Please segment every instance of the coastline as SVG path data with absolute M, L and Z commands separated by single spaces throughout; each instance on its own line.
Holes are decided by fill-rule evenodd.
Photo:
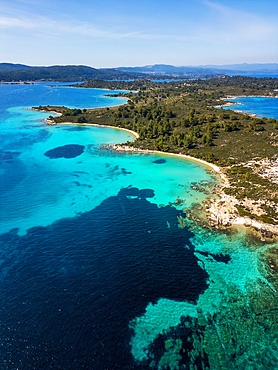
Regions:
M 214 171 L 218 175 L 221 177 L 223 176 L 223 180 L 225 180 L 224 174 L 218 166 L 201 159 L 197 158 L 187 155 L 179 153 L 169 153 L 156 150 L 142 149 L 132 147 L 122 144 L 124 145 L 118 144 L 112 144 L 114 145 L 109 145 L 110 148 L 116 151 L 123 152 L 130 152 L 146 154 L 156 154 L 166 156 L 176 157 L 198 163 L 203 165 Z M 133 131 L 137 136 L 139 139 L 139 135 Z M 106 127 L 110 127 L 108 126 L 103 126 Z
M 106 128 L 110 128 L 118 130 L 121 130 L 129 133 L 137 139 L 138 137 L 139 139 L 139 134 L 132 130 L 124 128 L 108 125 L 95 124 L 85 123 L 80 123 L 66 122 L 56 123 L 49 119 L 44 120 L 46 121 L 47 125 L 51 126 L 62 125 L 69 125 L 86 126 L 99 127 Z M 55 113 L 57 112 L 52 112 Z
M 230 108 L 233 112 L 240 113 L 257 119 L 258 115 L 254 113 L 249 113 L 239 109 L 235 109 L 231 108 L 234 106 L 238 106 L 243 104 L 236 102 L 232 102 L 228 101 L 225 103 L 214 107 L 220 109 L 221 109 L 224 107 Z M 249 97 L 250 96 L 239 96 L 237 97 L 232 97 L 221 99 L 224 100 L 234 100 L 241 97 Z
M 108 146 L 113 150 L 121 152 L 130 152 L 146 154 L 159 154 L 159 155 L 176 157 L 195 162 L 203 165 L 214 171 L 221 181 L 221 185 L 216 185 L 214 193 L 208 198 L 205 206 L 205 210 L 207 217 L 210 226 L 215 227 L 225 227 L 223 228 L 240 226 L 251 227 L 256 231 L 260 231 L 262 234 L 262 238 L 271 238 L 274 236 L 278 236 L 278 225 L 267 224 L 259 221 L 253 220 L 249 217 L 240 217 L 236 207 L 239 203 L 236 197 L 225 194 L 223 190 L 225 187 L 229 187 L 229 183 L 228 179 L 221 168 L 216 165 L 188 155 L 162 152 L 154 150 L 145 150 L 118 144 Z
M 272 95 L 268 96 L 264 95 L 237 95 L 235 96 L 228 96 L 224 98 L 220 98 L 221 101 L 225 101 L 225 103 L 215 106 L 215 108 L 221 109 L 224 107 L 229 108 L 227 107 L 231 107 L 232 112 L 233 111 L 237 113 L 239 113 L 255 118 L 259 118 L 260 116 L 259 114 L 251 113 L 249 113 L 243 110 L 237 109 L 233 109 L 232 107 L 236 105 L 237 106 L 243 105 L 243 104 L 239 102 L 234 102 L 229 100 L 235 100 L 241 98 L 260 98 L 273 99 L 277 99 L 278 97 L 278 95 Z
M 208 222 L 211 227 L 222 228 L 238 227 L 241 226 L 252 229 L 255 233 L 259 232 L 261 240 L 272 240 L 278 238 L 278 225 L 268 224 L 255 220 L 250 217 L 240 217 L 236 206 L 240 204 L 236 197 L 225 194 L 223 189 L 229 186 L 229 181 L 222 169 L 218 166 L 201 159 L 184 154 L 168 153 L 155 150 L 141 149 L 122 144 L 104 145 L 104 147 L 120 152 L 131 152 L 145 154 L 155 154 L 180 158 L 201 164 L 214 172 L 219 178 L 221 184 L 215 186 L 213 193 L 208 198 L 204 208 Z M 49 119 L 45 119 L 47 125 L 72 125 L 111 128 L 125 131 L 131 134 L 135 139 L 139 138 L 139 134 L 132 130 L 113 126 L 96 124 L 84 123 L 63 122 L 58 124 Z
M 187 160 L 194 161 L 198 163 L 202 164 L 208 167 L 221 176 L 225 176 L 221 170 L 218 166 L 201 159 L 196 158 L 188 155 L 182 154 L 170 153 L 154 150 L 142 149 L 131 147 L 123 144 L 115 144 L 106 146 L 116 151 L 127 152 L 133 152 L 149 154 L 157 154 L 161 155 L 179 157 Z M 124 131 L 129 133 L 137 139 L 139 138 L 139 134 L 132 130 L 120 127 L 108 125 L 85 123 L 62 122 L 58 123 L 54 122 L 50 119 L 45 119 L 46 123 L 50 126 L 63 125 L 76 125 L 81 126 L 110 128 Z M 52 111 L 52 113 L 59 114 L 59 113 Z

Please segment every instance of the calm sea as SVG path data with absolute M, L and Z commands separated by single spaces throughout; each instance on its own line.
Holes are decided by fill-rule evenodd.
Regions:
M 223 107 L 223 109 L 228 109 L 239 110 L 245 113 L 251 114 L 255 114 L 259 117 L 263 117 L 272 118 L 278 119 L 278 98 L 266 97 L 258 97 L 248 96 L 246 97 L 237 97 L 234 99 L 229 99 L 227 100 L 237 103 L 231 107 Z
M 44 120 L 49 114 L 29 110 L 34 105 L 61 105 L 86 108 L 114 106 L 125 103 L 125 99 L 105 97 L 105 90 L 73 88 L 57 84 L 40 83 L 32 85 L 0 85 L 0 162 L 0 349 L 0 369 L 87 369 L 100 370 L 165 368 L 174 369 L 213 364 L 215 356 L 209 348 L 205 352 L 197 346 L 196 337 L 204 341 L 206 328 L 210 328 L 211 320 L 207 325 L 196 327 L 197 319 L 201 312 L 215 319 L 235 300 L 230 300 L 231 291 L 248 297 L 250 287 L 258 289 L 261 282 L 267 282 L 260 261 L 260 254 L 265 245 L 257 245 L 256 250 L 243 234 L 228 234 L 207 230 L 190 223 L 183 211 L 199 204 L 205 199 L 216 179 L 208 169 L 195 163 L 166 155 L 156 155 L 117 153 L 103 148 L 102 144 L 127 142 L 133 139 L 128 132 L 107 128 L 69 126 L 46 126 Z M 249 348 L 247 341 L 245 350 L 232 358 L 241 359 Z M 230 316 L 231 325 L 239 325 L 238 316 Z M 257 361 L 265 354 L 261 346 Z M 178 198 L 181 202 L 175 208 L 173 204 Z M 266 341 L 273 338 L 266 332 Z M 245 315 L 252 317 L 254 313 L 248 311 Z M 218 348 L 219 341 L 211 347 Z M 248 366 L 248 355 L 245 360 Z

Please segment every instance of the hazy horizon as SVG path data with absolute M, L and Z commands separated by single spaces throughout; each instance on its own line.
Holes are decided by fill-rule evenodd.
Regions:
M 0 64 L 6 64 L 25 65 L 31 67 L 42 67 L 65 66 L 82 66 L 99 69 L 112 68 L 112 69 L 123 68 L 138 68 L 158 66 L 164 66 L 162 65 L 178 68 L 188 67 L 197 68 L 228 67 L 239 66 L 237 67 L 244 66 L 272 66 L 277 65 L 278 67 L 278 62 L 268 63 L 255 63 L 257 62 L 251 63 L 246 63 L 222 64 L 217 64 L 191 65 L 175 65 L 169 64 L 159 63 L 140 65 L 121 65 L 109 67 L 96 67 L 92 65 L 78 64 L 60 64 L 38 65 L 26 64 L 19 62 L 21 61 L 15 62 L 11 62 L 7 61 L 1 62 L 0 60 Z

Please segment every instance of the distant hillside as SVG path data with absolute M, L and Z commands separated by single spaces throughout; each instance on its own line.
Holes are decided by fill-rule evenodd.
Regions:
M 278 64 L 275 63 L 271 64 L 245 64 L 223 65 L 188 66 L 176 66 L 161 64 L 150 65 L 139 67 L 120 67 L 116 69 L 126 72 L 132 72 L 148 74 L 157 75 L 166 75 L 164 74 L 175 76 L 186 76 L 184 77 L 196 76 L 224 74 L 236 74 L 234 73 L 242 74 L 263 73 L 274 74 L 278 74 Z
M 36 81 L 40 80 L 51 81 L 79 81 L 100 79 L 105 80 L 122 79 L 131 79 L 140 77 L 140 75 L 114 69 L 101 70 L 86 66 L 61 66 L 39 67 L 32 67 L 18 64 L 0 63 L 0 81 L 10 82 L 11 81 Z
M 200 78 L 211 77 L 217 75 L 243 75 L 262 74 L 278 76 L 278 64 L 274 63 L 270 64 L 245 64 L 223 65 L 219 66 L 215 65 L 199 66 L 177 66 L 162 64 L 149 65 L 140 67 L 130 67 L 106 68 L 98 69 L 86 66 L 80 65 L 52 66 L 48 67 L 33 67 L 20 64 L 0 63 L 0 81 L 10 82 L 13 81 L 36 81 L 40 80 L 47 81 L 78 81 L 101 80 L 121 80 L 144 79 L 150 79 L 162 77 L 165 78 Z
M 182 76 L 186 76 L 191 77 L 189 76 L 208 75 L 212 75 L 216 74 L 212 69 L 208 68 L 201 67 L 183 66 L 179 67 L 170 65 L 160 64 L 153 65 L 149 65 L 140 67 L 120 67 L 116 69 L 126 72 L 132 72 L 148 74 L 157 75 L 161 75 Z
M 220 65 L 219 66 L 213 65 L 203 66 L 206 68 L 221 70 L 225 70 L 245 72 L 250 73 L 254 72 L 255 73 L 265 73 L 263 72 L 272 73 L 278 73 L 278 63 L 270 63 L 260 64 L 258 63 L 254 64 L 250 64 L 245 63 L 241 64 Z
M 12 71 L 19 70 L 23 70 L 28 69 L 33 67 L 31 67 L 26 65 L 20 64 L 4 63 L 0 63 L 0 72 Z

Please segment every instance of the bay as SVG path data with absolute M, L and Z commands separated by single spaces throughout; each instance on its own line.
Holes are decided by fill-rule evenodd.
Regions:
M 258 369 L 276 364 L 275 341 L 277 337 L 275 329 L 275 291 L 263 260 L 267 244 L 250 238 L 245 232 L 226 233 L 203 228 L 187 219 L 183 210 L 199 205 L 205 200 L 217 178 L 208 168 L 191 161 L 164 154 L 120 153 L 102 148 L 104 144 L 123 143 L 134 139 L 129 132 L 109 128 L 67 125 L 47 126 L 44 120 L 50 114 L 29 110 L 34 105 L 62 105 L 80 108 L 113 106 L 125 103 L 125 98 L 102 97 L 108 91 L 76 88 L 55 84 L 40 83 L 32 85 L 0 85 L 1 132 L 0 208 L 0 321 L 0 369 L 116 369 L 183 368 L 207 366 L 214 369 L 233 368 L 239 362 L 249 369 L 255 358 Z M 226 335 L 232 328 L 237 328 L 235 334 Z M 260 319 L 253 320 L 260 311 Z M 197 191 L 201 186 L 206 192 Z
M 257 115 L 259 117 L 273 118 L 278 119 L 278 99 L 273 97 L 249 96 L 240 96 L 232 99 L 231 98 L 227 99 L 235 104 L 231 107 L 223 107 L 223 109 L 229 109 L 242 111 L 244 113 Z

